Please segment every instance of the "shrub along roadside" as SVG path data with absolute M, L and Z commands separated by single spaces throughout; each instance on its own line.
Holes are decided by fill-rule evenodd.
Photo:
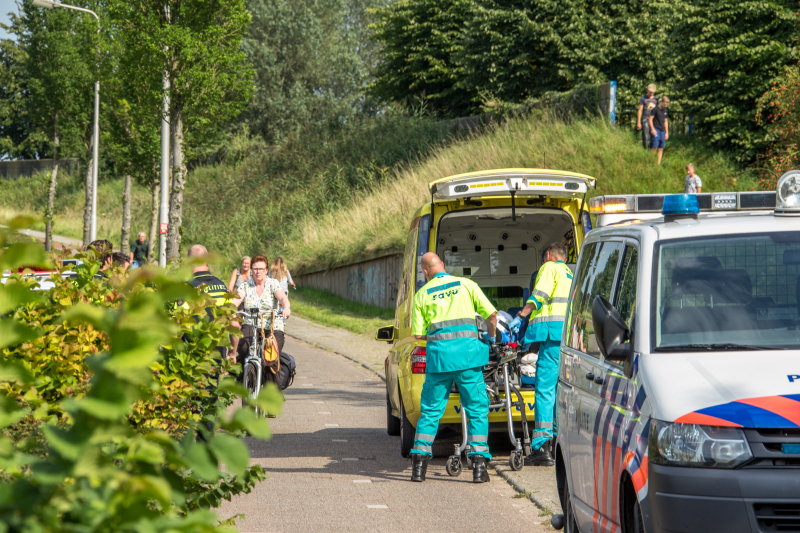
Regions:
M 205 302 L 182 278 L 153 269 L 113 281 L 101 300 L 53 302 L 54 292 L 37 293 L 18 277 L 0 286 L 0 443 L 0 523 L 5 531 L 170 531 L 203 532 L 228 530 L 210 509 L 235 494 L 248 491 L 265 475 L 260 466 L 249 467 L 248 449 L 236 436 L 245 431 L 258 438 L 269 438 L 269 427 L 248 408 L 238 410 L 228 417 L 225 406 L 234 395 L 245 393 L 230 379 L 223 380 L 219 395 L 213 394 L 195 404 L 213 430 L 198 426 L 205 441 L 194 441 L 195 417 L 180 424 L 184 431 L 168 431 L 130 423 L 137 406 L 147 406 L 164 390 L 163 375 L 171 372 L 178 379 L 190 376 L 193 396 L 201 393 L 206 383 L 197 378 L 210 367 L 199 364 L 191 371 L 176 370 L 173 359 L 211 359 L 220 340 L 204 336 L 202 322 L 195 328 L 172 318 L 167 310 L 176 298 L 190 302 L 185 312 L 202 315 Z M 85 361 L 89 380 L 81 390 L 65 391 L 57 404 L 60 387 L 46 387 L 53 404 L 39 393 L 40 380 L 30 370 L 34 370 L 18 347 L 26 344 L 41 346 L 54 357 L 71 338 L 55 332 L 57 327 L 93 329 L 92 353 Z M 39 244 L 18 242 L 4 248 L 0 241 L 0 271 L 28 265 L 45 265 L 48 261 Z M 266 390 L 254 403 L 271 412 L 279 412 L 281 397 L 275 388 Z M 45 321 L 27 324 L 19 310 L 53 306 Z M 182 332 L 207 339 L 197 343 L 204 351 L 176 347 Z M 225 317 L 217 317 L 210 325 L 225 331 Z M 77 354 L 70 352 L 71 363 L 78 366 Z M 163 355 L 175 345 L 176 357 Z M 36 344 L 42 336 L 48 342 Z M 160 362 L 160 373 L 153 371 Z

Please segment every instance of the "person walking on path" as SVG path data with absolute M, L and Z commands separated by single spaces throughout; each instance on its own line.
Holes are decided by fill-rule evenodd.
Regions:
M 687 174 L 685 178 L 685 187 L 684 194 L 696 194 L 702 192 L 702 183 L 701 179 L 695 172 L 694 164 L 690 163 L 686 167 Z
M 661 101 L 652 111 L 649 117 L 649 125 L 652 137 L 651 150 L 658 153 L 658 164 L 660 166 L 666 141 L 669 137 L 669 129 L 667 108 L 670 101 L 668 97 L 664 96 Z
M 651 146 L 651 129 L 649 126 L 649 117 L 652 111 L 658 104 L 658 99 L 655 94 L 657 88 L 655 84 L 649 84 L 645 95 L 640 98 L 637 114 L 637 130 L 641 130 L 642 134 L 642 142 L 644 149 L 648 150 Z
M 536 466 L 552 466 L 554 461 L 551 451 L 553 445 L 555 396 L 560 362 L 560 345 L 564 321 L 566 316 L 569 293 L 573 277 L 572 272 L 566 264 L 567 250 L 562 243 L 552 243 L 545 250 L 543 265 L 538 272 L 534 288 L 528 301 L 509 326 L 513 331 L 518 332 L 523 319 L 530 315 L 530 319 L 523 342 L 523 348 L 535 342 L 541 343 L 536 364 L 536 383 L 535 388 L 536 406 L 534 416 L 535 428 L 531 435 L 533 452 L 526 460 L 526 464 L 532 464 Z
M 277 280 L 288 297 L 288 286 L 296 287 L 288 270 L 284 261 L 281 257 L 276 257 L 270 268 L 268 277 Z
M 243 283 L 249 282 L 252 278 L 250 269 L 251 265 L 251 256 L 244 256 L 241 261 L 241 267 L 233 270 L 228 286 L 229 292 L 237 292 Z
M 135 269 L 144 266 L 147 262 L 147 258 L 149 254 L 149 244 L 146 240 L 146 234 L 143 232 L 139 232 L 137 240 L 132 242 L 130 246 L 130 257 L 131 269 Z
M 427 466 L 432 454 L 432 447 L 454 380 L 459 389 L 462 406 L 469 420 L 467 442 L 470 447 L 469 455 L 473 462 L 473 483 L 481 483 L 490 481 L 486 466 L 491 457 L 488 446 L 488 413 L 489 401 L 483 376 L 482 369 L 489 361 L 489 351 L 484 343 L 495 344 L 497 313 L 478 285 L 469 279 L 448 275 L 440 258 L 434 252 L 428 252 L 421 258 L 421 267 L 428 281 L 413 298 L 412 333 L 418 340 L 427 340 L 427 370 L 420 401 L 421 416 L 418 421 L 412 451 L 412 482 L 425 482 Z M 487 320 L 488 333 L 479 334 L 475 314 L 479 314 Z

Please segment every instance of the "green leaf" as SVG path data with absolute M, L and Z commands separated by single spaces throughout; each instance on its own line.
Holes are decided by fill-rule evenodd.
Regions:
M 8 248 L 0 258 L 0 271 L 7 269 L 15 269 L 23 267 L 28 267 L 53 268 L 52 264 L 48 259 L 41 244 L 31 243 L 15 243 Z
M 217 466 L 210 455 L 209 451 L 205 445 L 194 442 L 193 435 L 191 430 L 184 439 L 184 459 L 188 467 L 192 469 L 197 477 L 202 480 L 208 482 L 215 482 L 220 473 Z
M 37 337 L 37 330 L 27 326 L 15 319 L 0 320 L 0 349 L 19 344 Z
M 61 316 L 59 320 L 64 323 L 75 322 L 81 322 L 90 324 L 100 331 L 108 332 L 112 329 L 113 321 L 109 312 L 103 308 L 85 303 L 80 303 L 66 310 Z
M 0 382 L 14 382 L 22 384 L 29 384 L 33 382 L 33 377 L 27 369 L 21 364 L 16 362 L 0 361 Z
M 253 437 L 265 440 L 271 438 L 271 431 L 269 425 L 265 419 L 258 417 L 252 409 L 246 408 L 241 408 L 236 411 L 230 423 L 222 425 L 225 429 L 234 430 L 242 430 L 246 431 Z
M 255 403 L 259 408 L 268 413 L 277 415 L 281 413 L 284 400 L 283 395 L 275 384 L 269 381 L 264 388 L 260 392 L 258 397 L 255 401 Z
M 35 302 L 42 300 L 37 293 L 21 283 L 10 282 L 0 286 L 0 316 L 23 305 Z
M 209 444 L 210 450 L 214 453 L 218 460 L 224 463 L 230 472 L 236 475 L 242 474 L 249 464 L 249 452 L 246 445 L 237 437 L 224 433 L 213 436 Z

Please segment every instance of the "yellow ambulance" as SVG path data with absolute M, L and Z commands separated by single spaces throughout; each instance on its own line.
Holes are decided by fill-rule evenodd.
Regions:
M 420 415 L 419 402 L 426 369 L 426 342 L 415 339 L 411 332 L 412 296 L 427 282 L 420 266 L 421 256 L 433 250 L 443 259 L 448 274 L 469 278 L 478 284 L 497 309 L 515 315 L 528 298 L 545 249 L 550 243 L 558 241 L 566 244 L 569 254 L 568 264 L 574 268 L 584 236 L 592 228 L 586 200 L 590 189 L 596 188 L 596 178 L 569 172 L 545 169 L 501 169 L 476 172 L 448 177 L 430 183 L 431 200 L 416 211 L 409 225 L 396 304 L 395 324 L 378 329 L 377 339 L 392 343 L 391 354 L 386 358 L 387 433 L 401 437 L 401 454 L 406 458 L 412 448 L 416 423 Z M 440 432 L 450 430 L 461 431 L 460 396 L 453 391 L 440 424 Z M 490 431 L 507 431 L 507 416 L 502 408 L 489 413 Z M 526 419 L 533 420 L 534 394 L 532 386 L 521 389 L 526 403 Z M 521 414 L 513 413 L 514 420 L 519 421 Z

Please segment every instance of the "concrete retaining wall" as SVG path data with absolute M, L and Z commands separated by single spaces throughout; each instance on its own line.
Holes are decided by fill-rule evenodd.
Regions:
M 11 180 L 16 180 L 22 177 L 29 177 L 35 173 L 50 171 L 54 165 L 53 159 L 41 159 L 39 160 L 30 160 L 0 161 L 0 179 Z M 59 162 L 60 169 L 70 172 L 74 171 L 77 166 L 77 159 L 60 159 Z
M 308 286 L 327 291 L 349 300 L 365 304 L 391 309 L 395 307 L 402 266 L 402 254 L 393 254 L 330 270 L 299 275 L 296 280 L 300 286 Z

